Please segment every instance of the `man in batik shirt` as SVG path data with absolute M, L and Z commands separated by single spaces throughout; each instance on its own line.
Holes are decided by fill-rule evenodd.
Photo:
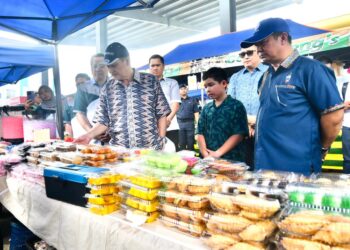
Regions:
M 104 133 L 108 129 L 111 137 L 110 144 L 121 146 L 128 148 L 147 148 L 162 149 L 164 146 L 167 123 L 166 118 L 171 111 L 160 85 L 160 84 L 153 75 L 139 72 L 131 67 L 128 50 L 121 43 L 112 43 L 106 48 L 105 58 L 109 71 L 113 78 L 106 83 L 100 93 L 100 102 L 95 115 L 95 119 L 96 124 L 84 135 L 74 140 L 78 143 L 88 144 L 92 138 Z

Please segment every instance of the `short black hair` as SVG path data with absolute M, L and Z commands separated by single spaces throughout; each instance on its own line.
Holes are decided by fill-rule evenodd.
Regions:
M 41 85 L 39 88 L 37 93 L 40 95 L 40 92 L 43 91 L 50 92 L 52 96 L 54 95 L 53 91 L 49 86 L 45 85 Z
M 92 66 L 93 59 L 97 57 L 101 57 L 104 58 L 104 54 L 102 53 L 98 53 L 94 55 L 93 55 L 90 60 L 90 65 Z
M 211 78 L 218 82 L 220 82 L 224 80 L 227 81 L 228 79 L 228 77 L 226 71 L 224 69 L 217 67 L 213 67 L 211 68 L 203 74 L 203 80 L 208 80 L 206 79 Z
M 321 56 L 319 57 L 318 57 L 315 59 L 319 61 L 323 64 L 332 64 L 332 62 L 331 58 L 330 58 L 326 56 Z
M 164 58 L 158 54 L 156 54 L 152 55 L 149 59 L 149 64 L 151 60 L 154 59 L 159 59 L 164 66 L 165 62 L 164 64 Z
M 75 76 L 75 80 L 77 80 L 79 78 L 83 78 L 87 80 L 91 80 L 89 76 L 85 73 L 79 73 Z

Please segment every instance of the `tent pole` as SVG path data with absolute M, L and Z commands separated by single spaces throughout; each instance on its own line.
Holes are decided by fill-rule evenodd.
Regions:
M 56 99 L 56 107 L 57 127 L 59 135 L 59 136 L 62 140 L 64 137 L 63 117 L 62 104 L 61 92 L 60 79 L 59 65 L 58 54 L 58 44 L 56 43 L 54 47 L 55 49 L 55 64 L 53 70 L 54 79 L 54 83 Z

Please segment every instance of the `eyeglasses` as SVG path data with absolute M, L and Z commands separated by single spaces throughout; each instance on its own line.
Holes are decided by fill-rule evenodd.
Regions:
M 239 53 L 239 57 L 242 58 L 243 58 L 247 55 L 249 57 L 253 55 L 256 50 L 247 50 L 247 51 Z

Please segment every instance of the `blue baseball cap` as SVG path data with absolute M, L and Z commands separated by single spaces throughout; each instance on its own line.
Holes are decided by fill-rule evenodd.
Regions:
M 289 27 L 287 23 L 284 19 L 280 18 L 267 18 L 269 19 L 262 20 L 259 24 L 254 33 L 253 36 L 248 38 L 241 42 L 241 48 L 247 48 L 263 40 L 269 36 L 276 32 L 285 32 L 290 33 L 290 31 Z

